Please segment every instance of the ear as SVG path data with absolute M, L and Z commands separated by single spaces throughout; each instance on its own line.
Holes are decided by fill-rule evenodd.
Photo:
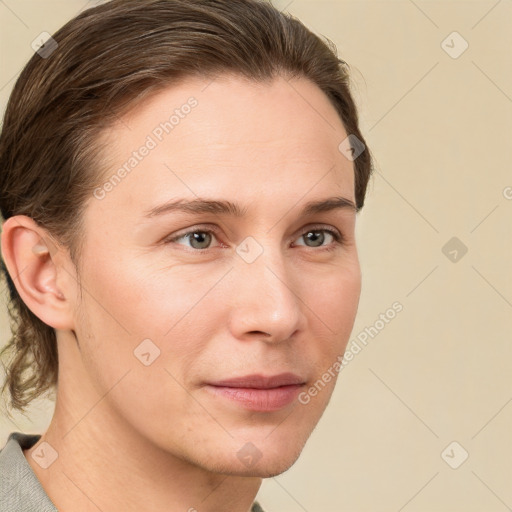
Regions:
M 72 302 L 69 298 L 74 298 L 76 280 L 70 274 L 70 267 L 74 270 L 74 266 L 69 265 L 70 260 L 66 252 L 52 238 L 48 231 L 41 227 L 32 218 L 22 215 L 17 215 L 6 220 L 2 226 L 1 243 L 1 252 L 6 267 L 22 300 L 35 315 L 46 324 L 56 329 L 74 329 Z

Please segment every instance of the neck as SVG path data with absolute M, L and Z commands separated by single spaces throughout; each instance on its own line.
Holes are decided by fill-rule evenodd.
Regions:
M 233 512 L 249 512 L 261 483 L 261 478 L 226 475 L 210 471 L 167 451 L 135 430 L 116 414 L 107 397 L 100 397 L 93 387 L 83 384 L 88 382 L 85 373 L 76 372 L 71 379 L 61 380 L 59 374 L 59 387 L 54 415 L 51 424 L 36 445 L 25 452 L 25 456 L 48 495 L 60 512 L 87 512 L 91 511 L 128 512 L 166 512 L 173 510 L 188 512 L 214 512 L 220 510 L 229 510 Z M 44 441 L 48 443 L 58 452 L 58 457 L 47 469 L 43 469 L 31 456 Z

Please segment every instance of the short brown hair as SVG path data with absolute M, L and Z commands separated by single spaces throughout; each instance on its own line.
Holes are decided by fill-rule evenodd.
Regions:
M 29 216 L 67 248 L 75 265 L 79 262 L 83 211 L 99 179 L 99 133 L 145 98 L 182 79 L 194 76 L 212 76 L 225 72 L 234 73 L 254 81 L 267 81 L 277 76 L 308 78 L 324 92 L 338 112 L 347 132 L 366 144 L 358 126 L 358 115 L 350 90 L 349 66 L 337 56 L 333 42 L 314 34 L 293 16 L 280 12 L 268 2 L 260 0 L 114 0 L 82 12 L 52 35 L 57 44 L 48 43 L 45 52 L 35 53 L 24 68 L 13 89 L 6 110 L 0 140 L 0 210 L 4 219 L 17 215 Z M 9 390 L 11 407 L 22 411 L 31 400 L 56 387 L 58 372 L 58 357 L 55 331 L 33 314 L 21 299 L 2 260 L 2 269 L 8 284 L 12 337 L 0 355 L 12 354 L 12 358 L 6 366 L 6 379 L 1 391 Z M 367 186 L 372 170 L 370 151 L 367 147 L 354 161 L 356 206 L 359 210 L 363 205 Z

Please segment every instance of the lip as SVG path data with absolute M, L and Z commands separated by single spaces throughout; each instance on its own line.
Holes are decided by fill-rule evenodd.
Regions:
M 266 412 L 276 411 L 288 405 L 294 401 L 299 391 L 305 384 L 305 380 L 297 375 L 290 373 L 283 373 L 272 376 L 265 376 L 257 374 L 243 376 L 212 382 L 206 383 L 206 389 L 215 395 L 225 398 L 251 411 Z
M 287 372 L 271 376 L 265 376 L 258 374 L 254 374 L 206 383 L 209 385 L 221 387 L 244 388 L 265 389 L 276 388 L 282 386 L 295 385 L 304 384 L 306 380 L 295 374 Z

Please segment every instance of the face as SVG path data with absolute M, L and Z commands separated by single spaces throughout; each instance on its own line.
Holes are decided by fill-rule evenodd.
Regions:
M 211 83 L 194 78 L 160 92 L 124 117 L 102 136 L 108 169 L 87 206 L 81 269 L 82 297 L 77 306 L 75 324 L 83 364 L 91 383 L 103 397 L 109 412 L 142 439 L 182 460 L 215 472 L 266 477 L 283 472 L 294 463 L 328 403 L 336 381 L 336 360 L 342 355 L 351 332 L 359 300 L 361 279 L 355 239 L 354 166 L 337 148 L 347 135 L 338 115 L 322 91 L 305 79 L 279 79 L 261 85 L 231 76 L 221 76 Z M 326 201 L 329 208 L 312 208 L 311 204 Z

